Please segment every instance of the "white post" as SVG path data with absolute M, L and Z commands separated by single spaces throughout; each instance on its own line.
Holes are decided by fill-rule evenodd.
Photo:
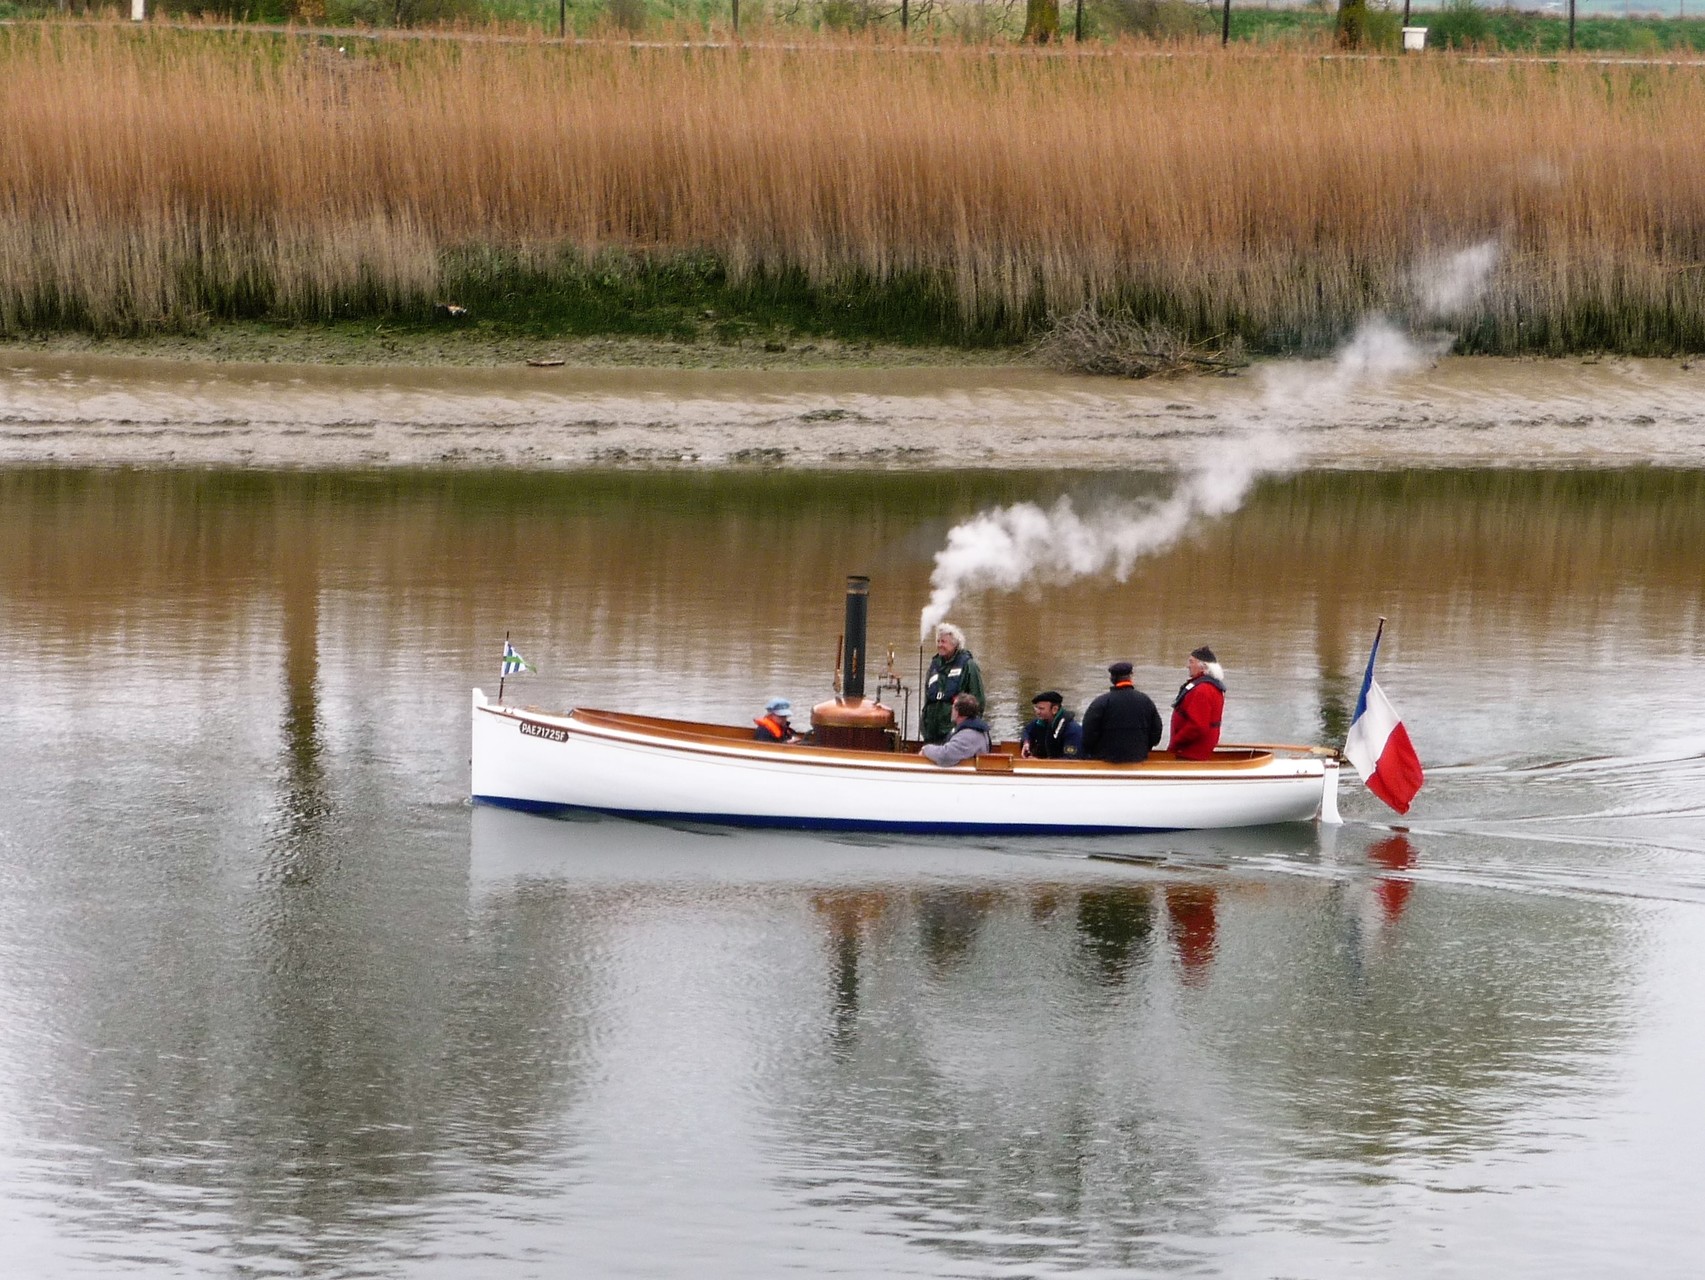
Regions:
M 141 22 L 145 20 L 146 16 L 146 0 L 131 0 L 131 20 L 137 22 Z

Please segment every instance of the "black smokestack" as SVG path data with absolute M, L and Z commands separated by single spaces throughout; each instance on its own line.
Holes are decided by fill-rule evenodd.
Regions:
M 844 656 L 842 686 L 843 696 L 849 699 L 864 697 L 865 681 L 869 580 L 867 576 L 854 575 L 848 577 L 846 602 Z

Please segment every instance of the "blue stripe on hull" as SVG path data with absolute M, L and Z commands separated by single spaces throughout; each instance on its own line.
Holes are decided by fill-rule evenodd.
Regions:
M 899 822 L 874 819 L 834 819 L 610 809 L 526 800 L 508 797 L 476 795 L 471 798 L 479 804 L 544 815 L 593 814 L 635 820 L 778 829 L 884 832 L 907 834 L 1081 836 L 1165 833 L 1181 828 L 1086 825 L 1052 825 L 944 822 Z

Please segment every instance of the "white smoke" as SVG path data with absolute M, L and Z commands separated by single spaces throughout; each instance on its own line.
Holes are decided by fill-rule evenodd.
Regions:
M 1423 312 L 1428 318 L 1445 319 L 1459 315 L 1475 303 L 1484 292 L 1499 256 L 1497 241 L 1489 240 L 1445 257 L 1428 262 L 1415 272 L 1413 290 Z
M 1330 366 L 1324 370 L 1315 365 L 1274 365 L 1263 368 L 1262 423 L 1343 398 L 1362 385 L 1382 382 L 1426 368 L 1448 349 L 1453 339 L 1447 333 L 1418 337 L 1406 333 L 1381 316 L 1366 317 L 1348 341 L 1337 352 Z M 1259 436 L 1271 430 L 1262 424 L 1245 425 L 1242 435 Z M 1235 438 L 1224 447 L 1235 449 L 1241 444 Z
M 1211 445 L 1166 498 L 1110 504 L 1081 514 L 1067 496 L 1046 510 L 1030 502 L 984 511 L 953 528 L 935 559 L 929 600 L 920 617 L 920 636 L 927 642 L 963 593 L 989 589 L 1012 591 L 1039 574 L 1059 582 L 1096 574 L 1124 582 L 1139 560 L 1172 547 L 1200 521 L 1235 512 L 1260 477 L 1284 473 L 1294 463 L 1297 448 L 1271 425 L 1301 408 L 1316 408 L 1371 381 L 1382 381 L 1426 367 L 1451 344 L 1448 334 L 1418 342 L 1381 317 L 1369 317 L 1339 351 L 1328 368 L 1271 366 L 1263 371 L 1262 413 Z M 1441 299 L 1465 277 L 1451 267 L 1440 278 Z M 1477 246 L 1452 260 L 1468 258 L 1489 247 Z M 1490 262 L 1473 278 L 1484 281 Z
M 1207 459 L 1163 499 L 1115 504 L 1080 515 L 1069 497 L 1062 497 L 1048 510 L 1027 502 L 983 512 L 950 530 L 946 546 L 937 553 L 931 579 L 932 593 L 920 619 L 921 634 L 927 641 L 964 590 L 1015 590 L 1034 575 L 1046 574 L 1057 582 L 1096 574 L 1124 582 L 1139 559 L 1174 545 L 1199 518 L 1212 518 L 1235 511 L 1259 476 L 1285 469 L 1291 454 L 1271 433 L 1254 433 Z

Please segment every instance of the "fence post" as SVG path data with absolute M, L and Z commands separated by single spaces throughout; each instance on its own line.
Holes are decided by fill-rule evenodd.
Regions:
M 1231 6 L 1231 0 L 1224 0 L 1222 27 L 1222 48 L 1229 46 L 1229 37 Z
M 909 32 L 909 0 L 901 0 L 901 20 L 903 33 Z
M 1569 0 L 1568 27 L 1568 49 L 1572 52 L 1575 48 L 1576 0 Z
M 1077 43 L 1081 43 L 1083 36 L 1083 0 L 1076 0 L 1074 31 L 1074 39 Z
M 145 20 L 146 16 L 146 0 L 132 0 L 131 5 L 131 19 L 135 22 L 141 22 Z
M 732 16 L 733 32 L 737 35 L 739 32 L 739 0 L 732 0 Z
M 566 10 L 567 0 L 559 0 L 559 38 L 566 41 Z

